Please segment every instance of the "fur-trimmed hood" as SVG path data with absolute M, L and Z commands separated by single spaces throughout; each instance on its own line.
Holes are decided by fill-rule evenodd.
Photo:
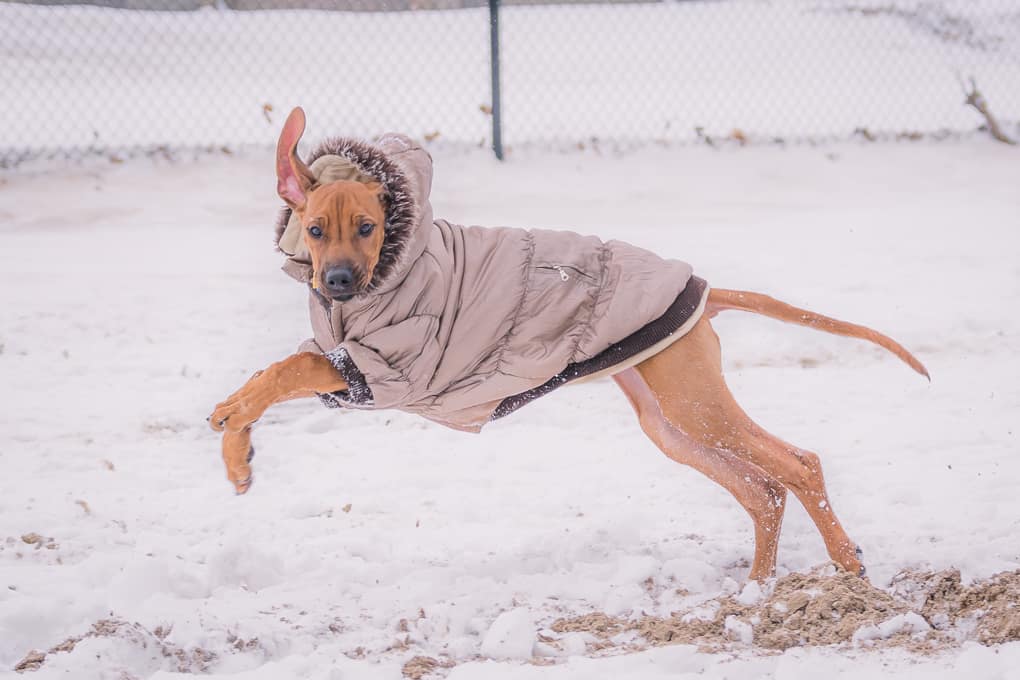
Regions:
M 429 154 L 409 138 L 399 134 L 387 134 L 372 143 L 356 139 L 341 137 L 329 138 L 320 143 L 305 161 L 321 183 L 345 180 L 382 183 L 388 203 L 384 239 L 379 260 L 368 288 L 370 294 L 390 289 L 401 281 L 411 263 L 422 252 L 432 220 L 432 210 L 428 200 L 431 186 L 432 162 Z M 282 269 L 295 279 L 308 283 L 311 277 L 311 263 L 304 241 L 302 227 L 290 208 L 284 206 L 276 219 L 276 247 L 288 257 Z

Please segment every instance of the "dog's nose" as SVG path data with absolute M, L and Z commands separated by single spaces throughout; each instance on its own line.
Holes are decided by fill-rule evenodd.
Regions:
M 354 276 L 350 267 L 344 266 L 338 266 L 328 269 L 325 273 L 324 282 L 327 288 L 331 291 L 340 293 L 347 292 L 351 287 L 354 281 Z

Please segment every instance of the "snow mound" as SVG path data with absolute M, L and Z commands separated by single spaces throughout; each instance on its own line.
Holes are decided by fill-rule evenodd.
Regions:
M 482 642 L 480 650 L 482 655 L 496 659 L 531 659 L 536 639 L 536 626 L 531 614 L 526 608 L 515 608 L 499 615 L 491 625 Z

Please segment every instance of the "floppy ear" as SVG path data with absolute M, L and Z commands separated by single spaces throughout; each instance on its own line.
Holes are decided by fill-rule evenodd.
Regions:
M 307 194 L 315 184 L 316 179 L 312 172 L 298 157 L 296 151 L 298 143 L 305 129 L 305 114 L 299 106 L 292 110 L 285 123 L 278 141 L 276 157 L 276 166 L 278 181 L 277 190 L 280 197 L 295 211 L 301 211 L 306 204 Z

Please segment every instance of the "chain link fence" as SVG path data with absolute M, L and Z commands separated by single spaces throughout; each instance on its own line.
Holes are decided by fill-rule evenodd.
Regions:
M 502 135 L 506 148 L 616 146 L 722 140 L 785 141 L 942 135 L 972 131 L 985 122 L 982 115 L 963 103 L 972 77 L 1006 133 L 1016 136 L 1020 122 L 1020 0 L 744 0 L 584 3 L 502 0 L 498 11 Z M 38 0 L 31 2 L 0 1 L 0 164 L 9 166 L 29 158 L 189 148 L 234 148 L 272 145 L 281 120 L 293 105 L 303 105 L 310 116 L 309 139 L 326 134 L 372 135 L 395 129 L 441 144 L 488 146 L 494 141 L 489 0 L 112 0 L 84 3 Z

